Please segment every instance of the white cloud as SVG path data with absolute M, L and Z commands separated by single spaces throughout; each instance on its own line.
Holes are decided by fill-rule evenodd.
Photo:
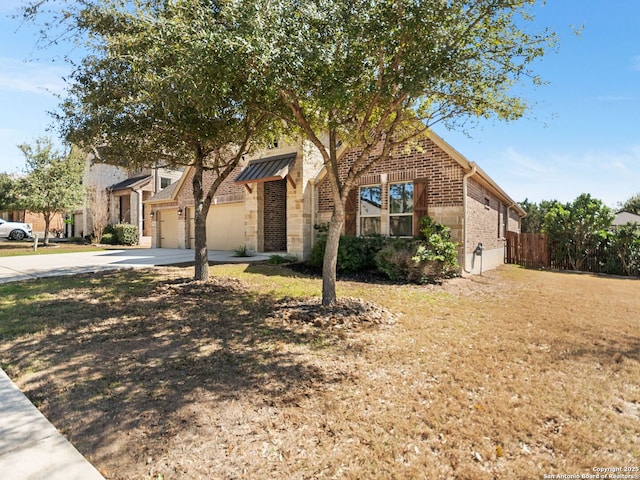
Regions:
M 31 93 L 47 95 L 64 93 L 65 83 L 62 77 L 68 73 L 68 69 L 59 65 L 36 63 L 28 63 L 5 57 L 0 59 L 0 90 L 16 92 Z
M 526 179 L 537 180 L 548 179 L 556 174 L 556 170 L 541 158 L 536 158 L 532 156 L 523 154 L 512 147 L 508 147 L 502 154 L 503 165 L 508 165 L 508 169 L 510 173 Z
M 533 201 L 556 199 L 563 202 L 571 201 L 582 193 L 589 193 L 614 209 L 618 204 L 640 191 L 640 144 L 618 149 L 585 150 L 567 153 L 563 152 L 550 152 L 541 149 L 535 152 L 521 152 L 512 147 L 506 149 L 499 160 L 501 167 L 494 170 L 494 178 L 517 202 L 528 198 Z

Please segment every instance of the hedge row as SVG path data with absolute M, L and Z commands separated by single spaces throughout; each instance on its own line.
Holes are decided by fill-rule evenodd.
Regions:
M 128 246 L 137 245 L 139 242 L 139 228 L 135 225 L 124 223 L 113 225 L 108 225 L 105 229 L 101 239 L 101 244 L 123 245 Z
M 432 221 L 428 216 L 420 220 L 420 235 L 416 238 L 397 238 L 374 235 L 358 237 L 352 236 L 342 236 L 339 245 L 337 263 L 337 270 L 341 272 L 379 271 L 394 281 L 416 283 L 431 283 L 456 275 L 459 269 L 457 261 L 457 244 L 451 241 L 449 229 Z M 322 268 L 326 243 L 326 235 L 320 235 L 312 250 L 309 262 L 313 267 Z

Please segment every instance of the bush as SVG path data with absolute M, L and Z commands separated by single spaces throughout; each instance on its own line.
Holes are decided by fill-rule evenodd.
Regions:
M 420 235 L 415 239 L 384 237 L 380 235 L 373 235 L 360 237 L 342 236 L 340 240 L 337 262 L 337 270 L 341 272 L 355 272 L 376 269 L 391 279 L 400 282 L 427 283 L 457 275 L 459 267 L 457 261 L 457 244 L 451 241 L 450 229 L 434 221 L 427 216 L 420 219 Z M 315 268 L 322 268 L 326 246 L 326 235 L 320 235 L 314 246 L 308 263 Z
M 111 245 L 115 243 L 116 239 L 114 234 L 112 233 L 104 233 L 100 241 L 101 244 Z
M 116 244 L 128 246 L 137 245 L 139 241 L 139 231 L 137 226 L 123 223 L 124 224 L 117 224 L 112 227 L 113 229 L 116 241 Z
M 457 244 L 451 241 L 449 228 L 434 222 L 428 217 L 424 217 L 420 220 L 421 230 L 417 240 L 411 240 L 397 239 L 391 242 L 375 256 L 375 262 L 378 269 L 392 280 L 397 281 L 416 283 L 431 283 L 444 278 L 448 278 L 456 275 L 459 268 L 457 261 Z
M 337 270 L 343 272 L 357 272 L 375 268 L 375 254 L 386 244 L 387 239 L 379 235 L 372 235 L 363 237 L 347 236 L 341 236 L 338 252 L 337 265 Z M 309 262 L 310 265 L 317 268 L 322 268 L 326 246 L 326 236 L 321 234 L 318 238 L 312 250 Z
M 237 247 L 234 250 L 234 257 L 248 257 L 252 256 L 250 252 L 248 250 L 246 246 L 242 245 Z
M 285 256 L 274 254 L 269 257 L 267 263 L 273 265 L 280 265 L 294 263 L 298 263 L 298 258 L 292 255 L 285 255 Z
M 115 230 L 114 225 L 110 224 L 109 224 L 104 228 L 103 233 L 104 234 L 111 234 L 115 235 Z

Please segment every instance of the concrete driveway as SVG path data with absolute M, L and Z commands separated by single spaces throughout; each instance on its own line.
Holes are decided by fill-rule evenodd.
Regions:
M 111 250 L 92 252 L 51 254 L 7 257 L 0 257 L 0 283 L 5 283 L 29 279 L 76 274 L 127 268 L 144 268 L 148 267 L 193 262 L 195 254 L 193 250 L 177 249 L 135 248 L 136 249 Z M 259 254 L 249 257 L 234 257 L 233 252 L 210 250 L 209 255 L 209 261 L 219 263 L 242 263 L 258 261 L 268 259 L 269 255 Z

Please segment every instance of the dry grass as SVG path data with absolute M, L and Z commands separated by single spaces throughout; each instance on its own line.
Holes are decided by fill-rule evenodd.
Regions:
M 292 321 L 279 313 L 281 297 L 309 296 L 319 292 L 319 281 L 275 266 L 212 266 L 216 281 L 195 287 L 184 279 L 192 270 L 171 268 L 138 272 L 114 272 L 65 280 L 28 282 L 0 288 L 0 360 L 4 368 L 46 415 L 109 479 L 284 478 L 428 478 L 542 478 L 544 474 L 587 474 L 597 467 L 636 467 L 640 465 L 640 383 L 639 280 L 531 271 L 506 267 L 477 278 L 452 280 L 440 288 L 339 282 L 339 294 L 374 301 L 396 315 L 397 322 L 368 325 Z

